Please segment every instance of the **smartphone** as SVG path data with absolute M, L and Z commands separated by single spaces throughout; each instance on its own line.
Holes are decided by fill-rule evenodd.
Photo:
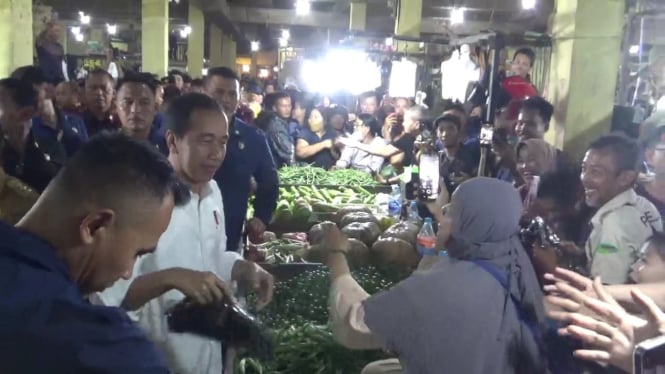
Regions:
M 433 154 L 423 154 L 420 156 L 419 173 L 419 185 L 418 196 L 420 200 L 427 201 L 432 201 L 437 199 L 439 192 L 440 169 L 439 168 L 439 156 L 435 153 Z
M 646 340 L 638 344 L 635 349 L 633 357 L 634 369 L 633 374 L 658 374 L 665 373 L 665 335 L 655 338 Z
M 492 141 L 494 132 L 494 128 L 490 125 L 486 125 L 481 128 L 480 137 L 480 143 L 481 145 L 490 146 L 492 145 Z

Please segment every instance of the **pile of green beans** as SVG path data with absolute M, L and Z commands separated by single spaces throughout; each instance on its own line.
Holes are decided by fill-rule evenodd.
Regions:
M 321 168 L 309 166 L 287 166 L 279 169 L 279 175 L 281 184 L 288 185 L 306 185 L 329 186 L 354 185 L 355 186 L 374 186 L 378 184 L 370 173 L 352 169 L 341 169 L 328 171 Z

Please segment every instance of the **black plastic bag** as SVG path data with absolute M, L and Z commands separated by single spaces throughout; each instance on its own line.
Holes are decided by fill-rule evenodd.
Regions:
M 190 333 L 221 341 L 237 349 L 241 350 L 249 356 L 265 360 L 272 360 L 274 347 L 272 333 L 260 322 L 254 317 L 248 313 L 229 297 L 225 296 L 220 302 L 213 304 L 201 305 L 187 298 L 172 307 L 166 312 L 169 330 L 176 333 Z

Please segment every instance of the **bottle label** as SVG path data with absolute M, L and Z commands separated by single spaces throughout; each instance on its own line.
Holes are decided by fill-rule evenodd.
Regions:
M 436 237 L 417 237 L 417 246 L 418 250 L 421 255 L 436 255 L 435 251 L 436 241 Z

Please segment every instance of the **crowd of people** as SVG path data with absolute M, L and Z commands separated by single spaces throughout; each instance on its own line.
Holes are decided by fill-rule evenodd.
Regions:
M 292 87 L 241 81 L 232 68 L 212 67 L 204 78 L 193 80 L 174 70 L 167 79 L 127 70 L 117 81 L 106 69 L 92 70 L 82 82 L 52 82 L 39 67 L 25 66 L 0 81 L 0 238 L 0 332 L 2 369 L 11 372 L 140 372 L 219 373 L 229 358 L 227 348 L 207 338 L 168 332 L 165 311 L 185 297 L 204 304 L 217 301 L 239 289 L 257 292 L 260 306 L 270 303 L 275 282 L 269 273 L 238 254 L 246 241 L 260 243 L 279 198 L 279 167 L 309 164 L 327 169 L 350 168 L 372 173 L 380 183 L 395 184 L 426 153 L 438 155 L 442 188 L 438 200 L 422 204 L 437 224 L 437 257 L 425 256 L 418 270 L 397 286 L 378 295 L 369 295 L 353 280 L 344 256 L 350 245 L 338 229 L 330 229 L 324 248 L 332 275 L 331 316 L 336 341 L 353 349 L 383 348 L 396 353 L 397 359 L 369 364 L 364 372 L 455 373 L 567 373 L 601 369 L 593 363 L 611 364 L 630 373 L 631 348 L 640 341 L 665 332 L 665 289 L 665 246 L 661 217 L 665 203 L 665 127 L 648 126 L 638 141 L 619 134 L 605 134 L 591 143 L 580 163 L 544 140 L 555 108 L 539 95 L 500 106 L 491 139 L 482 140 L 480 109 L 452 102 L 439 114 L 406 98 L 380 97 L 373 91 L 358 96 L 355 109 L 348 111 L 344 103 L 303 93 Z M 536 218 L 542 219 L 558 240 L 538 240 L 526 246 L 519 233 Z M 513 74 L 526 80 L 535 57 L 527 49 L 516 52 Z M 246 217 L 250 200 L 255 214 Z

